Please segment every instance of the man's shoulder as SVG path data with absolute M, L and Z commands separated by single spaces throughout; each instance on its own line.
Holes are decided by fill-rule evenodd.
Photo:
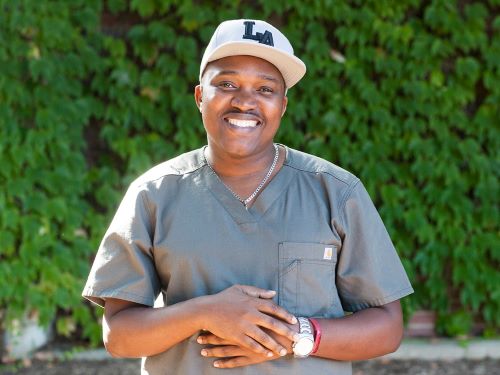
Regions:
M 153 167 L 134 180 L 133 185 L 139 186 L 162 179 L 168 176 L 183 176 L 194 172 L 204 165 L 205 163 L 202 153 L 202 149 L 195 149 L 197 150 L 190 151 L 163 162 Z
M 286 165 L 288 166 L 307 173 L 320 174 L 325 174 L 335 179 L 344 184 L 349 185 L 356 184 L 359 180 L 355 175 L 348 171 L 331 162 L 319 157 L 300 151 L 287 147 L 288 154 Z

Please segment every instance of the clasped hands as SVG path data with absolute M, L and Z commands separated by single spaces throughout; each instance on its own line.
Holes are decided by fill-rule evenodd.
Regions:
M 275 292 L 245 285 L 235 285 L 217 294 L 205 297 L 204 310 L 204 332 L 197 338 L 197 342 L 207 346 L 201 349 L 201 356 L 219 358 L 213 363 L 216 368 L 230 368 L 250 365 L 278 358 L 291 352 L 291 343 L 297 340 L 298 332 L 297 318 L 270 300 L 275 296 Z

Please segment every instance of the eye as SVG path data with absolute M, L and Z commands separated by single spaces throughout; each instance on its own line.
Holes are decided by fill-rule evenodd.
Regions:
M 275 91 L 272 88 L 268 87 L 261 87 L 260 90 L 261 92 L 268 93 L 272 93 Z
M 234 85 L 230 82 L 225 81 L 218 84 L 218 86 L 222 88 L 235 88 L 235 85 Z

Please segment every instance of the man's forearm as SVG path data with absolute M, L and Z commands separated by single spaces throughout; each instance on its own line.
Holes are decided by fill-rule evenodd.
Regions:
M 380 307 L 369 308 L 339 319 L 318 319 L 322 332 L 322 336 L 321 343 L 315 356 L 339 360 L 362 360 L 377 357 L 394 351 L 398 348 L 402 338 L 403 330 L 403 324 L 401 310 L 399 301 L 396 301 Z
M 110 318 L 104 317 L 103 326 L 104 343 L 112 356 L 133 358 L 154 355 L 166 350 L 202 329 L 197 311 L 198 299 L 193 299 L 167 308 L 154 308 L 138 306 L 131 307 L 118 312 Z
M 321 343 L 315 355 L 320 357 L 339 360 L 362 360 L 377 357 L 392 352 L 398 348 L 402 335 L 402 319 L 400 313 L 399 302 L 395 302 L 385 306 L 366 309 L 345 317 L 334 319 L 317 319 L 321 327 L 322 333 Z M 292 354 L 292 342 L 271 332 L 268 333 L 287 348 L 288 353 Z M 298 325 L 291 325 L 292 329 L 298 331 Z

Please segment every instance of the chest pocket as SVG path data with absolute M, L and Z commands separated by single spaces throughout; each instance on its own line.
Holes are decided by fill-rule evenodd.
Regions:
M 335 283 L 335 270 L 337 259 L 337 248 L 333 245 L 328 245 L 316 243 L 306 243 L 284 242 L 279 244 L 279 277 L 278 304 L 296 316 L 317 317 L 338 317 L 343 315 L 343 310 L 340 303 Z

